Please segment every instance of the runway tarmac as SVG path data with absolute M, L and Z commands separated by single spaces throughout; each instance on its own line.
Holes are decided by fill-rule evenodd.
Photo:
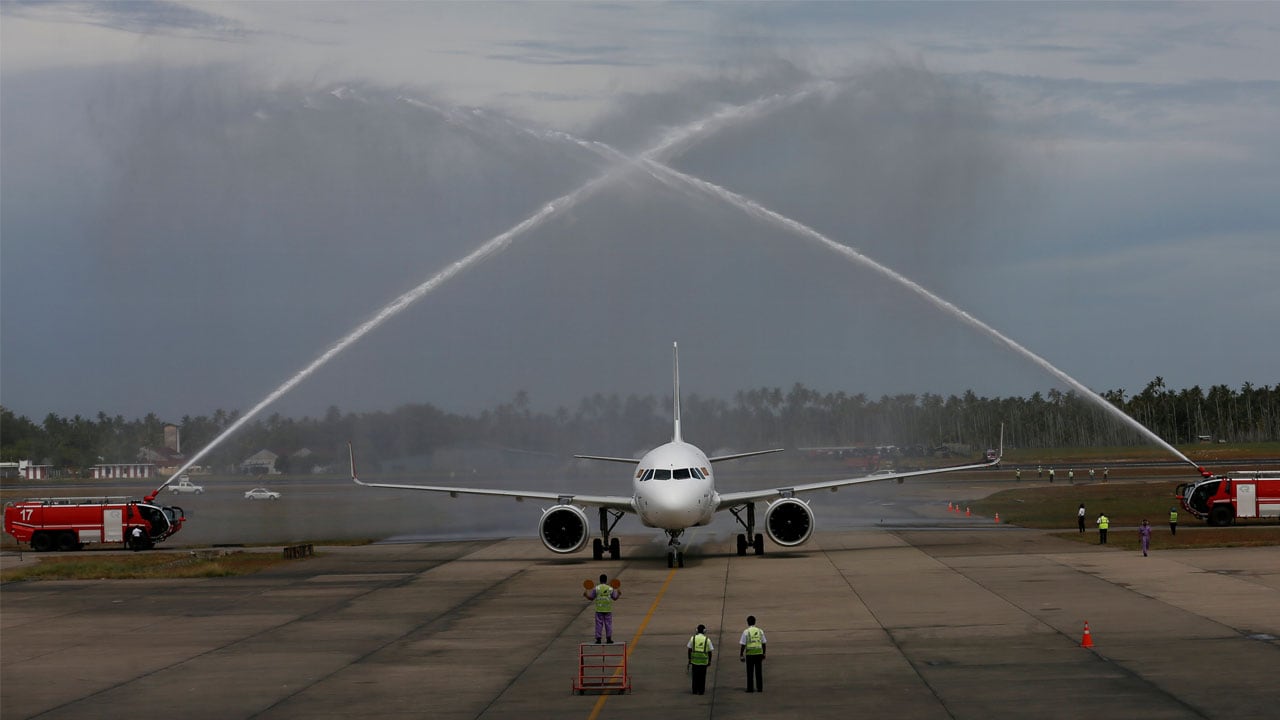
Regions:
M 793 552 L 739 557 L 730 550 L 731 528 L 704 529 L 684 569 L 668 570 L 655 535 L 625 534 L 621 561 L 591 562 L 586 552 L 566 559 L 548 554 L 534 538 L 320 547 L 317 556 L 247 577 L 188 580 L 5 583 L 0 590 L 0 712 L 6 720 L 25 718 L 443 718 L 880 718 L 1271 718 L 1280 706 L 1280 549 L 1267 548 L 1132 552 L 1073 543 L 1036 531 L 949 519 L 942 510 L 914 527 L 820 528 L 812 542 Z M 623 695 L 572 694 L 579 644 L 592 638 L 592 609 L 581 596 L 582 581 L 604 572 L 622 581 L 623 597 L 616 605 L 615 639 L 628 642 L 633 691 Z M 767 632 L 766 693 L 747 695 L 736 643 L 749 613 Z M 690 695 L 683 648 L 697 623 L 706 624 L 717 649 L 704 696 Z M 1096 644 L 1092 650 L 1079 647 L 1086 620 Z

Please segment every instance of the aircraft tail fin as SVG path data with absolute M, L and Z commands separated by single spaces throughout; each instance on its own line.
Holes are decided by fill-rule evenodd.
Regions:
M 678 342 L 673 342 L 674 391 L 673 408 L 674 427 L 673 434 L 673 442 L 682 442 L 681 427 L 680 396 L 679 368 L 678 357 Z

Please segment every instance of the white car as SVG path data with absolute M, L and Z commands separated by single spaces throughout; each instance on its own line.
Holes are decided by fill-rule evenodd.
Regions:
M 170 491 L 176 493 L 190 493 L 201 494 L 204 490 L 203 486 L 192 483 L 188 477 L 182 475 L 177 483 L 169 486 Z
M 281 497 L 281 493 L 263 488 L 259 487 L 245 492 L 244 497 L 247 499 L 257 499 L 262 500 L 267 499 L 274 500 Z

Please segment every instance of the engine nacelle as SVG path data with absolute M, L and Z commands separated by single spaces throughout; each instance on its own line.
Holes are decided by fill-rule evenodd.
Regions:
M 807 503 L 795 498 L 784 498 L 771 504 L 766 511 L 764 517 L 765 530 L 771 540 L 778 545 L 785 547 L 793 547 L 801 545 L 810 539 L 815 525 L 814 516 Z
M 562 504 L 551 507 L 544 512 L 539 522 L 539 536 L 544 546 L 553 552 L 564 554 L 576 552 L 585 546 L 590 533 L 588 519 L 584 511 L 575 506 Z

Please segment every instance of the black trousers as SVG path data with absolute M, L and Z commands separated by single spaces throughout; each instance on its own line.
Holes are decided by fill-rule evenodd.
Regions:
M 701 695 L 705 693 L 705 688 L 708 665 L 691 664 L 692 693 Z
M 1100 540 L 1100 544 L 1107 544 L 1107 529 L 1100 529 L 1099 532 Z
M 764 655 L 746 655 L 745 660 L 747 689 L 748 693 L 756 690 L 763 691 L 763 665 Z
M 1177 529 L 1177 524 L 1175 521 L 1174 523 L 1170 523 L 1170 527 L 1171 533 L 1172 535 L 1176 535 Z

